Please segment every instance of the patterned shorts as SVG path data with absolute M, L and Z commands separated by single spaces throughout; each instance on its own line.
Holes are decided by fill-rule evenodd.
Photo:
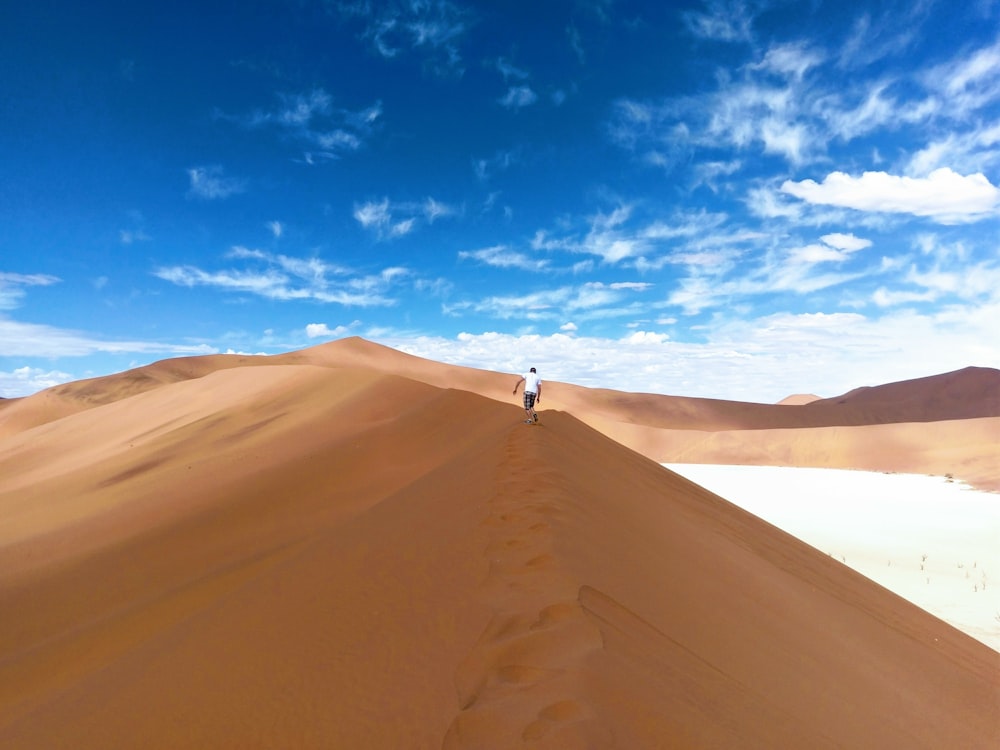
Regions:
M 525 410 L 531 410 L 534 406 L 536 395 L 535 393 L 525 391 L 523 401 Z

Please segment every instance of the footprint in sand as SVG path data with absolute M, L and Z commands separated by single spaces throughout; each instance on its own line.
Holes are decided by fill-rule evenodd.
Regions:
M 549 733 L 555 723 L 575 721 L 583 717 L 583 709 L 577 701 L 571 700 L 564 700 L 549 705 L 539 711 L 537 719 L 529 724 L 522 733 L 522 738 L 526 740 L 534 740 L 539 739 Z

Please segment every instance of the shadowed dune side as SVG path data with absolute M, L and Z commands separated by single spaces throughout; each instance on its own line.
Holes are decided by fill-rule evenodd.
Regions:
M 17 521 L 0 538 L 0 611 L 18 614 L 0 619 L 0 747 L 144 748 L 317 746 L 382 748 L 597 747 L 991 747 L 999 725 L 997 653 L 788 536 L 560 412 L 545 412 L 542 426 L 520 425 L 519 409 L 471 394 L 359 369 L 288 365 L 218 371 L 90 409 L 0 442 L 0 513 Z
M 982 489 L 1000 491 L 1000 370 L 972 367 L 951 373 L 861 389 L 839 398 L 773 405 L 590 389 L 558 382 L 546 382 L 542 408 L 566 410 L 590 426 L 659 463 L 714 463 L 839 468 L 952 475 Z M 502 401 L 510 401 L 511 376 L 431 362 L 353 337 L 283 356 L 320 364 L 340 361 L 381 371 L 394 371 L 430 384 L 466 389 Z
M 441 387 L 471 391 L 498 400 L 506 400 L 514 381 L 510 375 L 454 365 L 448 365 L 417 357 L 355 337 L 351 337 L 280 355 L 210 355 L 165 359 L 135 369 L 100 377 L 76 381 L 53 387 L 27 397 L 0 401 L 0 438 L 95 407 L 112 403 L 171 384 L 203 377 L 217 371 L 227 369 L 303 365 L 341 369 L 354 368 L 395 375 Z
M 808 428 L 945 421 L 1000 416 L 1000 370 L 970 367 L 959 371 L 882 386 L 869 387 L 845 396 L 829 399 L 805 400 L 801 403 L 764 404 L 689 397 L 620 392 L 556 384 L 545 393 L 559 399 L 561 408 L 589 415 L 595 419 L 643 425 L 651 428 L 708 430 L 717 431 Z
M 263 356 L 205 355 L 167 359 L 141 367 L 109 375 L 75 381 L 52 387 L 30 396 L 11 400 L 0 411 L 0 438 L 95 407 L 108 404 L 173 383 L 199 378 L 221 369 L 269 364 L 268 358 Z
M 456 632 L 477 632 L 484 625 L 478 604 L 461 601 L 484 571 L 479 539 L 470 534 L 479 505 L 463 500 L 490 489 L 471 472 L 444 472 L 491 433 L 510 428 L 511 414 L 490 401 L 389 376 L 306 367 L 274 367 L 253 374 L 233 369 L 90 410 L 71 429 L 108 449 L 108 459 L 92 464 L 65 458 L 60 432 L 69 419 L 37 430 L 14 452 L 41 451 L 60 469 L 51 480 L 32 486 L 29 505 L 45 506 L 44 514 L 25 508 L 25 489 L 6 489 L 17 455 L 0 472 L 0 513 L 18 520 L 0 545 L 0 611 L 19 613 L 0 619 L 0 747 L 110 747 L 277 746 L 333 742 L 365 747 L 369 729 L 382 747 L 405 746 L 412 737 L 441 739 L 456 701 L 453 680 L 438 665 L 457 661 Z M 390 503 L 386 498 L 431 474 L 423 491 Z M 456 501 L 444 514 L 439 492 Z M 177 403 L 197 404 L 177 419 Z M 127 421 L 145 413 L 149 424 Z M 439 419 L 444 411 L 466 418 Z
M 50 388 L 27 397 L 0 400 L 0 439 L 22 432 L 38 425 L 45 424 L 84 410 L 91 407 L 72 398 L 63 397 L 56 389 Z
M 834 407 L 850 407 L 862 413 L 873 423 L 884 423 L 895 421 L 894 416 L 902 412 L 914 413 L 919 409 L 924 421 L 965 419 L 989 416 L 1000 416 L 1000 370 L 982 367 L 967 367 L 960 370 L 911 381 L 903 381 L 876 386 L 858 388 L 838 397 L 813 401 L 808 406 L 808 410 L 822 410 Z M 917 421 L 912 418 L 906 421 Z

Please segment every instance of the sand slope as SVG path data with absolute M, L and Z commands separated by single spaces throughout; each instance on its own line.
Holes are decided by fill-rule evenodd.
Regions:
M 177 378 L 176 363 L 157 369 L 138 388 L 125 377 L 88 384 L 87 402 L 64 392 L 67 413 L 0 438 L 0 748 L 348 747 L 353 748 L 799 747 L 992 748 L 1000 726 L 1000 664 L 996 653 L 841 565 L 558 410 L 544 411 L 542 426 L 522 425 L 518 406 L 498 402 L 512 387 L 509 376 L 461 370 L 410 358 L 400 372 L 391 372 L 382 350 L 348 341 L 348 357 L 329 349 L 220 367 L 196 361 Z

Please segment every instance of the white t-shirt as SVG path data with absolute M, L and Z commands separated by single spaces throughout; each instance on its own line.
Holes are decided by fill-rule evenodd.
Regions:
M 537 373 L 529 372 L 524 375 L 525 383 L 525 393 L 538 393 L 538 387 L 542 382 Z

